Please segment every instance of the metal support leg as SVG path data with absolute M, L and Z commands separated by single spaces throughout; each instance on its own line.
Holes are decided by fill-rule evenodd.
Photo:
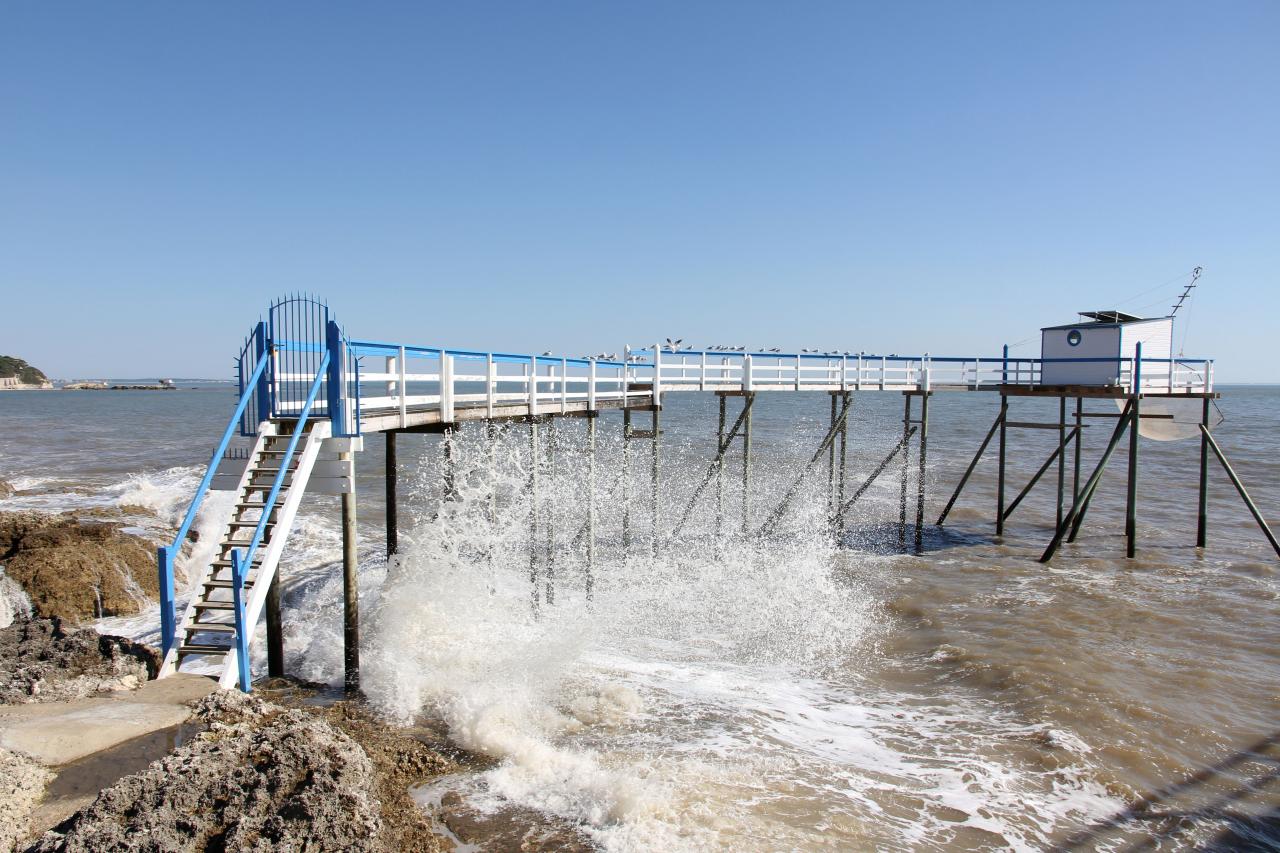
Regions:
M 1238 493 L 1278 556 L 1280 556 L 1280 544 L 1264 517 L 1248 493 L 1243 484 L 1208 429 L 1202 425 L 1201 429 L 1202 435 L 1206 436 L 1210 447 L 1222 466 Z
M 659 551 L 660 511 L 660 409 L 656 404 L 652 409 L 652 437 L 651 480 L 651 556 L 657 558 Z
M 389 559 L 398 552 L 398 529 L 397 480 L 398 476 L 396 434 L 393 430 L 385 434 L 385 483 L 386 551 Z
M 922 549 L 926 490 L 927 444 L 929 417 L 929 399 L 931 392 L 925 391 L 921 396 L 921 413 L 920 417 L 918 473 L 916 519 L 915 526 L 915 548 L 918 554 Z
M 357 537 L 357 498 L 354 478 L 352 478 L 351 491 L 341 495 L 344 599 L 344 688 L 346 693 L 351 694 L 358 692 L 360 687 L 358 568 Z M 345 461 L 351 458 L 349 453 L 339 455 Z

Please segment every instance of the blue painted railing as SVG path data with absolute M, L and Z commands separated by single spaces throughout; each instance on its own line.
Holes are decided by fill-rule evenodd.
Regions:
M 159 576 L 162 641 L 163 655 L 168 655 L 175 641 L 176 625 L 174 578 L 174 560 L 190 530 L 200 506 L 208 492 L 219 463 L 225 453 L 249 402 L 254 395 L 242 392 L 237 406 L 214 452 L 207 470 L 183 519 L 171 545 L 159 547 L 157 552 Z M 246 385 L 255 388 L 269 361 L 262 359 Z
M 243 589 L 247 573 L 251 570 L 256 550 L 260 545 L 297 448 L 304 431 L 321 386 L 328 376 L 330 357 L 326 351 L 321 360 L 305 401 L 269 492 L 263 503 L 263 508 L 252 538 L 242 557 L 238 549 L 232 549 L 231 556 L 233 601 L 238 659 L 238 672 L 241 690 L 247 692 L 251 690 L 249 672 L 249 641 L 253 628 L 247 622 L 243 598 Z

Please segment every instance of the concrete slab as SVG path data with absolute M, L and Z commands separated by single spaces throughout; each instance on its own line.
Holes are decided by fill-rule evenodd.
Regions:
M 0 707 L 0 747 L 22 753 L 47 766 L 63 765 L 143 735 L 183 723 L 191 714 L 190 703 L 217 688 L 212 680 L 198 676 L 180 675 L 158 681 L 149 682 L 137 691 L 62 702 Z

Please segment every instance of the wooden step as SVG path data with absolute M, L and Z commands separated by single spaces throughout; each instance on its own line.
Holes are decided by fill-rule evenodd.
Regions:
M 202 655 L 220 655 L 224 656 L 230 651 L 231 647 L 197 643 L 186 643 L 179 645 L 177 652 L 180 656 L 197 654 Z
M 202 582 L 202 586 L 208 589 L 231 589 L 233 585 L 232 579 L 213 579 Z M 245 582 L 243 589 L 247 590 L 252 588 L 254 583 L 251 579 Z
M 234 611 L 234 602 L 228 601 L 215 601 L 211 600 L 198 602 L 193 606 L 196 611 L 210 610 L 225 611 Z
M 233 521 L 228 524 L 228 528 L 256 528 L 261 521 L 258 519 L 250 519 L 246 520 L 237 520 Z M 277 522 L 267 521 L 266 528 L 270 528 L 276 526 Z
M 190 623 L 184 630 L 189 634 L 196 633 L 204 631 L 216 633 L 235 633 L 235 628 L 234 624 L 213 623 L 198 623 Z
M 220 559 L 212 561 L 210 565 L 214 567 L 229 568 L 231 567 L 231 563 L 230 559 Z M 263 558 L 255 556 L 251 566 L 255 568 L 261 565 L 262 559 Z

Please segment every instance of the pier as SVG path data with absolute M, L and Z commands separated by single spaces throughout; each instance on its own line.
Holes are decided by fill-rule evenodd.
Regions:
M 358 503 L 353 461 L 368 434 L 385 434 L 386 543 L 389 557 L 398 550 L 399 436 L 441 434 L 446 500 L 453 490 L 452 433 L 470 421 L 492 430 L 524 428 L 534 463 L 555 452 L 558 421 L 585 420 L 586 450 L 574 458 L 589 467 L 590 507 L 580 529 L 561 540 L 586 551 L 586 597 L 592 597 L 596 531 L 596 434 L 609 423 L 618 431 L 627 470 L 638 447 L 650 457 L 646 494 L 625 493 L 622 503 L 622 547 L 644 537 L 652 555 L 685 526 L 700 501 L 712 502 L 717 532 L 737 525 L 742 536 L 770 536 L 809 477 L 826 474 L 828 528 L 835 537 L 857 522 L 858 503 L 878 479 L 896 468 L 900 481 L 898 530 L 901 546 L 921 548 L 927 510 L 926 477 L 930 417 L 937 414 L 939 393 L 986 393 L 997 407 L 990 427 L 934 524 L 943 526 L 983 458 L 993 453 L 997 470 L 994 533 L 1000 537 L 1017 507 L 1047 474 L 1056 486 L 1056 526 L 1040 560 L 1050 561 L 1064 542 L 1075 542 L 1114 450 L 1129 442 L 1125 525 L 1127 556 L 1135 555 L 1141 424 L 1172 416 L 1144 411 L 1144 401 L 1177 400 L 1200 406 L 1197 547 L 1206 546 L 1209 459 L 1217 460 L 1280 557 L 1280 545 L 1212 434 L 1213 360 L 1143 354 L 1144 340 L 1110 355 L 1011 357 L 1007 346 L 995 356 L 900 356 L 855 352 L 795 353 L 681 349 L 678 345 L 623 348 L 620 358 L 576 358 L 383 342 L 349 336 L 323 302 L 310 296 L 292 296 L 272 303 L 265 319 L 254 326 L 237 355 L 238 401 L 173 542 L 158 549 L 164 677 L 195 656 L 221 662 L 220 686 L 250 690 L 249 640 L 259 619 L 266 619 L 269 674 L 284 674 L 278 567 L 304 492 L 340 496 L 343 542 L 345 685 L 359 690 L 359 632 L 356 564 Z M 828 419 L 828 430 L 774 507 L 752 507 L 752 418 L 758 394 L 814 394 Z M 717 400 L 716 451 L 686 505 L 670 506 L 664 499 L 661 413 L 668 394 L 713 394 Z M 846 466 L 850 413 L 863 393 L 898 394 L 903 400 L 902 430 L 863 483 L 852 483 Z M 198 590 L 181 613 L 176 610 L 175 567 L 204 498 L 217 488 L 237 494 L 211 562 L 185 566 Z M 540 464 L 532 465 L 526 489 L 535 497 L 528 535 L 547 544 L 541 564 L 535 551 L 528 567 L 533 611 L 555 605 L 555 532 L 536 512 Z M 1056 448 L 1014 496 L 1005 469 L 1019 431 L 1056 433 Z M 1090 472 L 1081 467 L 1085 429 L 1094 421 L 1114 422 L 1102 457 Z M 1020 420 L 1019 403 L 1044 398 L 1057 401 L 1058 417 L 1051 421 Z M 629 514 L 631 502 L 647 502 L 651 529 L 638 538 Z M 1116 316 L 1096 320 L 1098 331 L 1151 321 Z M 739 480 L 741 507 L 726 505 L 725 479 Z M 1069 347 L 1081 343 L 1079 331 L 1065 331 Z M 907 490 L 914 454 L 917 488 Z M 737 468 L 730 471 L 730 449 L 736 449 Z M 1101 400 L 1108 411 L 1086 409 Z

